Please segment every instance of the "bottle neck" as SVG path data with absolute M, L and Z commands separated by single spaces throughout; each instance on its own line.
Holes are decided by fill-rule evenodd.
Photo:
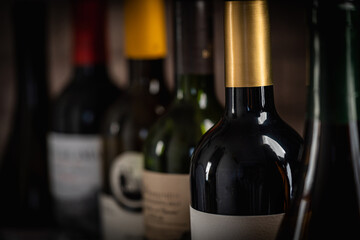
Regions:
M 128 0 L 124 2 L 124 29 L 125 33 L 124 37 L 125 49 L 125 54 L 128 59 L 129 78 L 130 91 L 134 94 L 144 94 L 157 95 L 161 91 L 166 89 L 164 82 L 164 60 L 167 52 L 166 39 L 165 0 Z
M 44 1 L 38 1 L 36 2 L 16 1 L 13 6 L 14 37 L 15 51 L 16 77 L 16 102 L 18 110 L 21 109 L 21 111 L 32 110 L 35 108 L 40 108 L 40 111 L 45 111 L 45 107 L 48 99 L 46 57 L 46 5 Z
M 225 16 L 224 20 L 225 40 L 225 78 L 226 90 L 225 117 L 231 119 L 237 118 L 246 115 L 251 115 L 259 118 L 259 123 L 264 122 L 267 118 L 269 113 L 276 114 L 274 103 L 272 78 L 271 80 L 269 17 L 268 17 L 267 0 L 258 0 L 256 1 L 225 1 Z
M 185 1 L 177 0 L 175 3 L 175 36 L 176 40 L 175 44 L 176 64 L 176 70 L 177 74 L 176 83 L 176 98 L 178 102 L 191 102 L 198 105 L 201 108 L 205 108 L 208 100 L 214 96 L 214 90 L 213 86 L 214 82 L 213 65 L 213 25 L 212 2 L 203 0 L 191 1 Z
M 125 53 L 126 57 L 133 59 L 154 59 L 165 58 L 167 53 L 166 36 L 166 23 L 165 4 L 165 0 L 125 0 L 123 6 L 124 12 L 124 33 Z
M 128 59 L 129 71 L 129 80 L 130 88 L 144 88 L 148 89 L 151 94 L 156 94 L 159 90 L 164 84 L 164 59 L 152 59 L 140 60 Z
M 96 83 L 103 83 L 109 80 L 107 68 L 105 64 L 95 64 L 91 65 L 83 65 L 77 66 L 75 67 L 73 76 L 74 82 L 83 84 Z
M 199 108 L 206 108 L 209 99 L 214 98 L 215 94 L 214 87 L 214 75 L 178 75 L 176 83 L 176 101 L 181 102 L 190 102 L 194 104 L 198 105 Z
M 180 75 L 213 75 L 213 69 L 213 14 L 211 1 L 198 0 L 196 1 L 185 1 L 177 0 L 175 3 L 175 36 L 176 40 L 175 44 L 176 64 L 176 72 Z
M 106 48 L 105 44 L 106 40 L 105 27 L 105 5 L 103 1 L 99 0 L 76 0 L 73 7 L 73 20 L 74 26 L 73 30 L 74 42 L 73 60 L 75 66 L 85 66 L 103 64 L 106 62 Z
M 272 85 L 270 55 L 270 31 L 267 5 L 267 1 L 263 0 L 258 0 L 254 1 L 225 1 L 225 15 L 224 19 L 225 43 L 225 79 L 226 87 L 255 87 Z
M 360 116 L 360 101 L 358 97 L 360 93 L 359 74 L 358 66 L 359 62 L 358 44 L 360 40 L 358 26 L 359 19 L 358 14 L 358 7 L 353 2 L 347 1 L 340 1 L 330 4 L 324 1 L 319 1 L 317 6 L 313 8 L 314 12 L 311 27 L 311 64 L 312 68 L 311 70 L 308 100 L 308 118 L 321 120 L 323 122 L 339 124 L 359 120 Z
M 229 88 L 231 87 L 226 88 L 225 97 L 225 117 L 229 119 L 235 119 L 241 117 L 245 115 L 250 114 L 256 117 L 259 117 L 259 121 L 263 120 L 264 121 L 268 118 L 267 114 L 276 114 L 273 91 L 273 86 L 262 86 L 260 87 Z

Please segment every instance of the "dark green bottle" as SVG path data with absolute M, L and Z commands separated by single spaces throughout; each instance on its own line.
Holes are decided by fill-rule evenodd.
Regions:
M 307 117 L 305 131 L 305 141 L 304 164 L 302 171 L 301 187 L 297 193 L 295 200 L 285 217 L 276 239 L 296 240 L 303 239 L 360 239 L 360 159 L 359 128 L 360 106 L 359 95 L 360 91 L 359 78 L 359 1 L 338 1 L 312 0 L 309 6 L 310 34 L 310 82 L 308 93 Z
M 211 1 L 175 1 L 176 73 L 176 98 L 172 103 L 167 114 L 158 120 L 151 129 L 144 148 L 145 162 L 145 169 L 143 178 L 145 235 L 149 239 L 181 239 L 190 229 L 189 207 L 190 199 L 189 176 L 190 157 L 197 143 L 203 134 L 217 122 L 221 116 L 222 108 L 215 96 L 214 87 L 213 56 L 213 11 Z

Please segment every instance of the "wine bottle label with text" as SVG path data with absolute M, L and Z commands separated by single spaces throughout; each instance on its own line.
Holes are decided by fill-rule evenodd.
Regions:
M 154 172 L 145 170 L 143 174 L 144 206 L 145 236 L 149 239 L 180 239 L 186 232 L 190 231 L 190 216 L 189 212 L 190 194 L 190 189 L 189 174 L 170 174 Z
M 101 156 L 102 142 L 100 137 L 96 135 L 82 135 L 68 134 L 52 133 L 48 135 L 49 158 L 49 167 L 52 193 L 56 199 L 61 200 L 69 201 L 89 198 L 93 198 L 99 190 L 101 185 Z
M 140 212 L 136 212 L 125 209 L 116 202 L 113 197 L 105 194 L 100 194 L 100 201 L 101 217 L 103 236 L 104 240 L 125 240 L 130 239 L 135 240 L 139 240 L 143 239 L 144 228 L 143 219 L 143 214 Z
M 250 240 L 272 240 L 276 238 L 276 235 L 284 215 L 284 213 L 271 215 L 247 216 L 237 216 L 225 215 L 211 214 L 200 211 L 190 207 L 191 223 L 191 240 L 216 240 L 220 239 L 233 240 L 243 239 Z

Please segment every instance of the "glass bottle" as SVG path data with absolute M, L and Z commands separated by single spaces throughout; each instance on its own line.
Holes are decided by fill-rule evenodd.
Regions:
M 303 141 L 299 134 L 283 121 L 277 113 L 274 102 L 273 85 L 271 75 L 269 26 L 267 1 L 259 0 L 255 1 L 225 1 L 225 19 L 225 111 L 220 121 L 209 131 L 202 138 L 196 148 L 192 157 L 190 176 L 191 190 L 191 231 L 192 239 L 274 239 L 281 221 L 291 199 L 293 190 L 297 184 L 296 179 Z
M 307 110 L 307 118 L 305 128 L 305 135 L 304 162 L 301 174 L 301 185 L 294 201 L 285 217 L 278 234 L 277 239 L 360 239 L 360 191 L 359 116 L 360 105 L 359 98 L 360 87 L 359 82 L 359 1 L 349 1 L 343 0 L 335 1 L 313 0 L 309 4 L 310 36 L 310 83 L 308 87 Z
M 55 216 L 60 229 L 65 230 L 65 234 L 72 235 L 76 238 L 98 239 L 100 228 L 99 218 L 98 195 L 102 185 L 101 170 L 102 140 L 100 133 L 101 123 L 106 110 L 115 100 L 119 95 L 120 91 L 113 83 L 108 74 L 107 68 L 106 37 L 106 4 L 100 0 L 78 0 L 73 2 L 72 8 L 73 20 L 73 60 L 74 66 L 72 78 L 70 82 L 52 104 L 51 131 L 48 136 L 49 158 L 51 189 L 55 204 Z
M 49 103 L 47 75 L 48 71 L 46 59 L 47 55 L 46 30 L 47 3 L 43 1 L 12 1 L 12 15 L 14 34 L 14 47 L 16 76 L 15 83 L 15 104 L 8 137 L 0 163 L 0 188 L 1 192 L 0 205 L 0 229 L 37 229 L 51 227 L 53 223 L 52 204 L 49 189 L 47 157 L 46 136 L 48 129 L 48 120 Z
M 106 113 L 102 129 L 102 134 L 104 141 L 103 170 L 103 187 L 101 197 L 101 209 L 103 238 L 107 240 L 118 239 L 142 239 L 144 232 L 142 205 L 142 188 L 143 146 L 149 130 L 154 123 L 165 111 L 172 97 L 170 92 L 165 83 L 165 59 L 167 55 L 165 9 L 165 2 L 161 0 L 126 0 L 123 4 L 124 15 L 125 45 L 125 51 L 129 72 L 129 86 L 124 93 L 110 108 Z
M 214 89 L 213 44 L 213 13 L 212 2 L 199 0 L 195 1 L 174 1 L 175 12 L 176 79 L 176 97 L 173 101 L 167 113 L 157 121 L 151 129 L 144 148 L 145 162 L 145 169 L 143 179 L 145 235 L 147 239 L 179 239 L 189 234 L 190 226 L 189 206 L 190 200 L 189 172 L 190 168 L 190 157 L 197 143 L 203 134 L 213 126 L 220 118 L 223 109 L 216 97 Z

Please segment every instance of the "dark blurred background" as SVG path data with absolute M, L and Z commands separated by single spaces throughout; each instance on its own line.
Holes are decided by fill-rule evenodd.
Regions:
M 304 123 L 306 95 L 306 33 L 307 29 L 304 3 L 300 0 L 293 1 L 277 0 L 269 0 L 271 30 L 272 64 L 275 98 L 275 102 L 280 116 L 302 135 Z M 47 38 L 48 44 L 47 48 L 49 93 L 51 98 L 57 96 L 70 79 L 72 67 L 72 38 L 70 8 L 71 0 L 55 1 L 47 0 Z M 0 154 L 2 150 L 7 137 L 15 100 L 15 88 L 14 83 L 16 74 L 14 66 L 13 24 L 11 18 L 11 13 L 12 0 L 1 0 L 0 5 Z M 112 78 L 119 87 L 127 87 L 127 70 L 125 63 L 123 40 L 122 12 L 121 1 L 108 0 L 108 38 L 109 60 L 109 70 Z M 216 92 L 218 98 L 224 105 L 224 69 L 223 46 L 223 1 L 215 0 L 215 55 Z M 174 80 L 172 25 L 168 24 L 168 55 L 166 63 L 167 83 L 169 88 L 173 90 Z M 172 17 L 170 9 L 171 0 L 167 0 L 167 13 L 168 23 Z

